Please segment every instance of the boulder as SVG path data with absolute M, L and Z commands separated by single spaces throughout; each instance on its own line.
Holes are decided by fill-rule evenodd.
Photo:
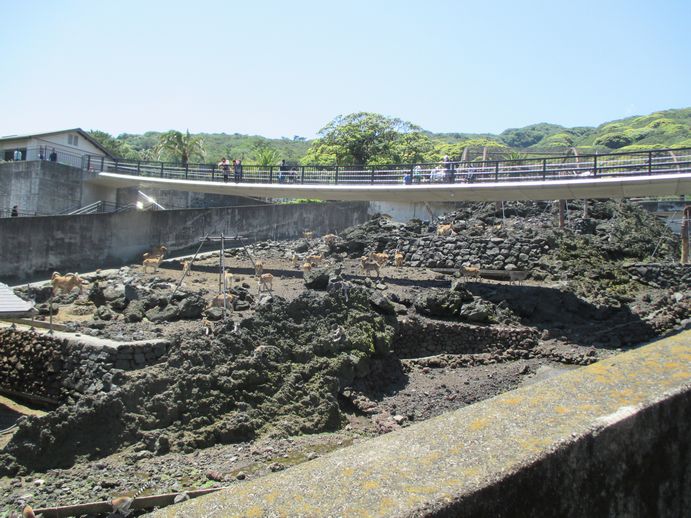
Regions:
M 193 319 L 200 318 L 206 306 L 204 299 L 200 295 L 192 294 L 182 300 L 178 305 L 178 316 L 182 319 Z
M 442 317 L 459 316 L 464 300 L 463 294 L 454 291 L 446 290 L 429 290 L 419 295 L 416 299 L 414 304 L 417 312 L 424 315 Z
M 96 282 L 92 284 L 87 295 L 88 300 L 92 302 L 97 308 L 106 305 L 106 299 L 104 295 L 104 292 L 100 285 Z
M 145 314 L 148 319 L 153 322 L 174 321 L 178 319 L 178 307 L 172 304 L 167 304 L 164 306 L 156 306 L 148 310 Z

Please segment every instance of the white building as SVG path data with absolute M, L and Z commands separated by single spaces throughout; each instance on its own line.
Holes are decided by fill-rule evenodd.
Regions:
M 20 160 L 51 160 L 53 154 L 54 161 L 78 167 L 82 166 L 82 156 L 87 155 L 111 157 L 109 153 L 94 139 L 86 132 L 79 128 L 58 131 L 23 135 L 10 135 L 0 137 L 0 160 L 14 161 L 18 156 Z

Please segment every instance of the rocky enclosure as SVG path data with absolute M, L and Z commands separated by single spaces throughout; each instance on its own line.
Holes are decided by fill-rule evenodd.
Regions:
M 150 493 L 226 484 L 287 466 L 367 436 L 388 431 L 491 396 L 528 381 L 592 362 L 620 350 L 689 325 L 691 268 L 672 263 L 679 253 L 676 239 L 651 215 L 627 202 L 590 202 L 588 219 L 570 219 L 568 229 L 557 229 L 555 207 L 545 203 L 511 203 L 497 213 L 493 205 L 467 205 L 435 222 L 396 223 L 383 216 L 347 230 L 329 244 L 320 239 L 255 243 L 247 249 L 229 249 L 223 259 L 234 275 L 229 284 L 228 319 L 221 308 L 208 308 L 219 287 L 219 254 L 198 259 L 179 288 L 180 264 L 163 264 L 158 273 L 145 273 L 137 266 L 83 275 L 90 283 L 84 295 L 60 295 L 50 307 L 49 288 L 20 289 L 75 334 L 123 343 L 159 339 L 137 362 L 139 351 L 129 345 L 84 353 L 59 340 L 33 337 L 17 330 L 3 330 L 3 348 L 14 353 L 0 363 L 3 387 L 33 392 L 44 390 L 62 404 L 44 417 L 23 418 L 0 456 L 2 506 L 13 509 L 21 496 L 37 507 L 98 499 L 135 490 L 143 485 L 138 469 L 151 481 Z M 463 265 L 492 270 L 531 272 L 524 283 L 460 277 Z M 391 257 L 378 278 L 365 276 L 360 268 L 360 257 L 370 252 L 386 252 Z M 274 276 L 272 291 L 260 291 L 253 274 L 256 259 Z M 300 266 L 312 255 L 324 255 L 323 263 L 302 274 Z M 452 236 L 437 236 L 436 223 L 452 224 Z M 392 265 L 396 249 L 404 254 L 402 267 Z M 50 383 L 36 382 L 47 371 Z

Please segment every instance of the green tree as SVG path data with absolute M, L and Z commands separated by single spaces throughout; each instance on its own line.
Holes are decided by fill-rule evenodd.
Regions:
M 88 134 L 112 155 L 115 157 L 135 160 L 140 159 L 139 154 L 125 141 L 119 137 L 117 139 L 108 133 L 98 130 L 90 130 Z
M 390 118 L 376 113 L 361 112 L 343 116 L 338 116 L 318 132 L 319 138 L 313 141 L 306 155 L 303 159 L 303 163 L 333 163 L 341 165 L 355 165 L 378 164 L 389 162 L 405 161 L 423 156 L 432 147 L 429 137 L 422 132 L 419 127 L 396 118 Z
M 203 160 L 205 155 L 204 147 L 202 137 L 191 135 L 188 129 L 184 135 L 182 132 L 172 130 L 160 135 L 156 149 L 159 159 L 166 153 L 171 156 L 176 160 L 179 159 L 183 165 L 187 165 L 192 157 L 196 156 Z
M 281 158 L 280 152 L 271 146 L 266 144 L 258 144 L 253 151 L 252 160 L 258 165 L 266 167 L 278 164 Z

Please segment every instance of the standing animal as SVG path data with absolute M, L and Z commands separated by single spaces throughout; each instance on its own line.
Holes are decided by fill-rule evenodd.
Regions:
M 306 239 L 313 239 L 314 237 L 314 232 L 312 231 L 307 231 L 307 230 L 303 232 L 303 237 Z
M 263 288 L 270 292 L 272 291 L 272 287 L 273 275 L 270 273 L 266 273 L 261 275 L 258 281 L 258 290 L 259 292 L 263 291 Z
M 373 270 L 376 272 L 377 279 L 380 275 L 380 267 L 379 263 L 371 259 L 367 256 L 363 256 L 361 259 L 361 266 L 365 275 L 365 276 L 369 276 L 369 272 Z
M 263 261 L 259 260 L 254 263 L 255 269 L 255 275 L 259 277 L 260 276 L 262 276 L 264 264 L 263 266 Z
M 296 253 L 294 252 L 293 252 L 291 257 L 291 261 L 293 268 L 297 268 L 297 267 L 299 263 L 299 259 Z
M 314 266 L 320 265 L 324 258 L 323 254 L 319 254 L 317 255 L 311 255 L 306 257 L 306 262 L 310 263 Z
M 322 237 L 324 241 L 327 246 L 333 246 L 333 244 L 335 244 L 337 237 L 336 235 L 332 234 L 328 234 Z
M 143 264 L 143 269 L 144 273 L 147 273 L 147 269 L 149 268 L 153 268 L 155 273 L 156 272 L 158 267 L 163 259 L 162 255 L 159 257 L 149 257 L 144 259 Z
M 53 288 L 53 295 L 57 294 L 58 290 L 69 293 L 77 286 L 79 290 L 80 295 L 83 290 L 83 285 L 82 280 L 77 274 L 69 273 L 63 276 L 58 273 L 60 272 L 54 272 L 51 277 L 51 280 Z
M 461 269 L 461 273 L 464 278 L 480 278 L 480 269 L 479 267 L 467 266 L 462 266 Z
M 527 277 L 529 272 L 525 271 L 509 271 L 509 283 L 512 284 L 516 281 L 520 286 Z
M 405 255 L 397 250 L 395 252 L 394 259 L 394 263 L 396 267 L 402 267 L 404 260 Z
M 378 263 L 380 267 L 384 266 L 388 261 L 389 257 L 387 253 L 379 253 L 373 252 L 369 254 L 369 259 Z
M 180 265 L 182 266 L 182 270 L 183 276 L 184 276 L 188 275 L 191 271 L 192 263 L 192 259 L 188 259 L 186 260 L 180 261 Z
M 164 257 L 167 251 L 167 247 L 164 245 L 158 245 L 153 247 L 152 247 L 151 251 L 143 254 L 143 258 L 145 259 L 149 258 Z
M 23 509 L 22 512 L 22 518 L 36 518 L 36 514 L 31 506 L 27 504 Z
M 436 232 L 437 236 L 447 236 L 454 235 L 456 234 L 453 228 L 452 224 L 441 224 L 437 226 Z
M 311 271 L 312 269 L 312 264 L 309 262 L 304 262 L 301 268 L 303 272 Z
M 231 287 L 234 281 L 234 275 L 233 273 L 229 271 L 225 271 L 224 274 L 224 278 L 226 287 Z

